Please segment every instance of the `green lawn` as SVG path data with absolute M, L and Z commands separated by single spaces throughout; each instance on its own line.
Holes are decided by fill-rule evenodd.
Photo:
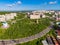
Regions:
M 1 28 L 2 24 L 0 21 L 0 26 Z
M 54 13 L 50 14 L 49 13 L 45 13 L 46 17 L 47 16 L 53 17 L 51 16 L 55 14 Z
M 55 34 L 54 30 L 51 30 L 51 31 L 47 33 L 47 34 L 40 38 L 36 39 L 32 41 L 26 42 L 27 43 L 17 44 L 18 45 L 43 45 L 41 41 L 46 39 L 46 37 L 49 33 L 50 37 L 51 35 L 55 35 Z
M 22 20 L 17 20 L 22 18 L 27 14 L 21 14 L 23 13 L 19 14 L 19 12 L 17 17 L 15 17 L 16 21 L 16 23 L 12 24 L 10 24 L 12 22 L 9 23 L 10 25 L 11 26 L 7 29 L 2 29 L 3 32 L 2 33 L 0 28 L 0 30 L 1 34 L 0 32 L 0 39 L 12 39 L 21 38 L 29 36 L 36 34 L 40 32 L 46 28 L 50 25 L 50 22 L 48 18 L 43 19 L 39 19 L 39 24 L 36 23 L 36 20 L 32 20 L 28 18 L 26 18 Z
M 10 12 L 0 12 L 0 15 L 12 13 Z
M 16 12 L 12 11 L 0 11 L 0 15 L 2 15 L 12 13 L 19 13 L 15 11 Z

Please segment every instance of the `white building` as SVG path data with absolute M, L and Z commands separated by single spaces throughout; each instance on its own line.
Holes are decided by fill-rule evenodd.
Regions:
M 5 20 L 5 16 L 4 15 L 0 15 L 0 22 L 6 21 Z
M 40 19 L 40 15 L 30 15 L 30 19 Z
M 0 22 L 4 22 L 9 20 L 14 19 L 14 17 L 18 14 L 14 13 L 9 13 L 11 14 L 0 15 Z
M 49 13 L 49 11 L 44 12 L 47 13 Z
M 54 13 L 56 11 L 51 11 L 49 12 Z
M 32 15 L 28 15 L 30 16 L 30 19 L 36 19 L 45 18 L 45 16 L 43 12 L 39 11 L 34 11 L 33 10 Z
M 47 41 L 45 40 L 42 41 L 43 45 L 48 45 Z
M 10 16 L 10 14 L 5 14 L 5 20 L 7 21 L 11 19 Z
M 55 15 L 51 16 L 57 21 L 59 21 L 60 19 L 60 12 L 55 12 Z
M 18 14 L 14 13 L 10 13 L 11 16 L 16 16 Z

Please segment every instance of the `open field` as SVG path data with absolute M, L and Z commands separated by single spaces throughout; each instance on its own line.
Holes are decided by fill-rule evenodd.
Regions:
M 37 20 L 39 21 L 38 25 L 36 22 L 36 20 L 32 20 L 28 18 L 24 18 L 26 14 L 20 13 L 19 12 L 16 18 L 15 16 L 15 19 L 13 21 L 15 20 L 16 22 L 12 24 L 11 25 L 12 21 L 8 21 L 10 25 L 11 26 L 7 29 L 0 29 L 0 33 L 1 31 L 0 35 L 0 39 L 12 39 L 21 38 L 29 36 L 36 34 L 40 32 L 46 28 L 48 28 L 46 27 L 50 25 L 50 22 L 48 18 L 42 19 Z M 21 19 L 23 20 L 18 20 Z M 22 19 L 23 18 L 25 19 Z

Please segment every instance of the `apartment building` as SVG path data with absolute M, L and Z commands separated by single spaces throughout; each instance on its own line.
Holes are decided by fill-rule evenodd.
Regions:
M 4 15 L 0 15 L 0 22 L 6 21 L 5 20 L 5 16 Z
M 55 12 L 55 14 L 51 16 L 57 21 L 59 21 L 60 19 L 60 12 Z
M 16 15 L 16 13 L 9 13 L 11 14 L 0 15 L 0 22 L 4 22 L 9 20 L 14 19 L 14 18 Z
M 30 19 L 36 19 L 45 18 L 45 16 L 43 12 L 39 11 L 34 11 L 29 15 Z

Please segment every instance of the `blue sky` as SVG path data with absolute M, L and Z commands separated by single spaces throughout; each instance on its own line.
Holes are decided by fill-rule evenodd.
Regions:
M 6 10 L 12 11 L 17 10 L 15 11 L 20 10 L 60 10 L 60 0 L 0 0 L 0 11 L 4 11 L 2 10 L 6 11 L 4 10 L 8 11 Z

